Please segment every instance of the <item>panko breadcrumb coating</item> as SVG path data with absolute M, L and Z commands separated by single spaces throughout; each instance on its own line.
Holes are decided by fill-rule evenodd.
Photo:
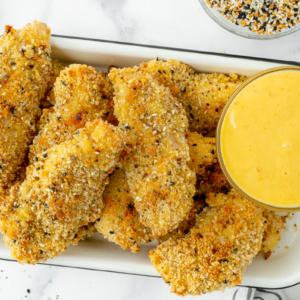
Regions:
M 208 193 L 225 193 L 229 192 L 232 188 L 231 186 L 224 175 L 218 163 L 214 163 L 210 165 L 203 165 L 199 170 L 197 173 L 196 191 L 196 195 L 199 196 L 204 195 Z
M 42 114 L 40 118 L 37 122 L 36 126 L 39 133 L 46 125 L 47 125 L 50 120 L 51 115 L 54 111 L 54 107 L 49 107 L 51 108 L 45 108 L 42 110 Z
M 226 287 L 233 287 L 242 282 L 243 273 L 260 249 L 264 230 L 264 218 L 262 214 L 262 209 L 242 198 L 236 192 L 232 191 L 226 195 L 222 194 L 209 194 L 206 200 L 209 206 L 205 207 L 203 211 L 197 216 L 195 227 L 191 229 L 189 233 L 180 239 L 172 238 L 161 244 L 155 249 L 150 251 L 150 257 L 151 261 L 163 278 L 171 287 L 171 292 L 184 296 L 189 294 L 192 295 L 199 295 L 218 290 L 224 291 Z
M 41 102 L 42 106 L 46 107 L 47 105 L 49 108 L 49 105 L 55 105 L 56 101 L 55 102 L 54 86 L 56 79 L 60 74 L 60 72 L 67 66 L 62 65 L 58 60 L 53 60 L 52 63 L 52 69 L 50 81 L 48 83 L 46 90 L 45 96 L 43 100 Z
M 105 207 L 102 212 L 100 221 L 95 224 L 98 231 L 111 241 L 119 245 L 124 249 L 132 249 L 132 252 L 137 252 L 141 249 L 139 243 L 147 243 L 153 239 L 148 228 L 141 224 L 139 220 L 139 215 L 134 206 L 134 201 L 131 195 L 126 179 L 125 170 L 120 169 L 110 178 L 110 182 L 105 191 L 103 196 Z M 207 138 L 195 132 L 187 135 L 191 159 L 188 163 L 191 169 L 197 172 L 201 165 L 210 164 L 216 160 L 215 150 L 215 138 Z M 204 201 L 200 199 L 194 199 L 194 206 L 191 210 L 188 219 L 181 221 L 178 227 L 171 232 L 157 239 L 160 243 L 175 235 L 182 236 L 186 234 L 195 224 L 195 214 L 200 212 L 204 206 Z
M 265 259 L 267 259 L 271 256 L 272 252 L 272 250 L 276 247 L 278 243 L 281 238 L 281 230 L 284 226 L 284 224 L 281 216 L 277 215 L 272 211 L 266 210 L 262 213 L 266 219 L 265 224 L 265 228 L 261 249 L 261 251 L 265 253 Z
M 153 60 L 147 63 L 142 63 L 141 67 L 152 73 L 160 83 L 170 88 L 171 92 L 183 106 L 187 113 L 190 131 L 196 131 L 205 135 L 215 129 L 223 107 L 233 92 L 246 78 L 245 76 L 240 76 L 236 74 L 232 74 L 228 75 L 215 73 L 211 74 L 195 74 L 190 66 L 175 60 L 169 60 L 166 62 L 159 60 Z
M 72 240 L 70 244 L 77 245 L 79 240 L 84 240 L 89 237 L 90 237 L 96 232 L 95 223 L 93 222 L 79 228 L 77 234 L 77 238 Z
M 188 142 L 189 146 L 190 160 L 187 164 L 191 170 L 196 173 L 197 183 L 199 180 L 199 176 L 202 176 L 203 169 L 208 168 L 215 162 L 217 161 L 216 153 L 215 138 L 204 137 L 200 134 L 196 132 L 188 132 L 187 137 Z M 180 222 L 177 228 L 162 236 L 158 238 L 158 242 L 161 243 L 167 240 L 172 237 L 181 237 L 188 233 L 191 228 L 195 225 L 195 220 L 196 214 L 200 213 L 205 205 L 204 201 L 197 192 L 196 189 L 196 194 L 193 198 L 194 203 L 194 207 L 190 211 L 188 219 Z
M 204 134 L 210 133 L 211 131 L 215 130 L 223 108 L 230 97 L 236 88 L 247 79 L 247 77 L 235 74 L 230 74 L 228 75 L 216 73 L 209 74 L 203 73 L 201 74 L 196 74 L 191 81 L 189 81 L 187 89 L 187 98 L 189 101 L 190 106 L 186 107 L 188 115 L 190 115 L 190 130 L 200 132 Z
M 202 169 L 203 165 L 210 165 L 217 162 L 216 147 L 215 142 L 215 138 L 209 137 L 204 137 L 200 134 L 196 132 L 188 132 L 187 137 L 189 146 L 190 160 L 188 163 L 189 168 L 197 174 L 202 173 Z
M 110 241 L 119 245 L 124 249 L 131 249 L 131 251 L 135 253 L 139 251 L 141 247 L 140 244 L 151 242 L 154 238 L 151 233 L 151 230 L 140 223 L 139 216 L 134 204 L 134 200 L 131 195 L 126 179 L 125 171 L 124 169 L 120 169 L 110 177 L 110 181 L 103 194 L 104 209 L 102 211 L 100 219 L 95 225 L 96 229 Z
M 182 237 L 187 234 L 190 230 L 192 228 L 195 226 L 196 216 L 202 211 L 205 206 L 205 203 L 203 199 L 196 199 L 194 196 L 194 203 L 193 207 L 190 212 L 188 219 L 186 220 L 181 221 L 178 227 L 172 231 L 165 235 L 161 236 L 157 239 L 158 243 L 160 244 L 166 241 L 171 238 L 177 238 L 175 239 Z
M 70 243 L 75 244 L 82 238 L 84 233 L 81 227 L 97 220 L 103 207 L 102 194 L 108 182 L 108 175 L 113 172 L 126 142 L 126 135 L 120 129 L 100 120 L 96 120 L 87 123 L 85 128 L 79 130 L 78 134 L 74 134 L 74 139 L 53 147 L 44 153 L 37 155 L 35 164 L 27 168 L 27 176 L 24 182 L 13 187 L 9 197 L 2 197 L 0 209 L 0 230 L 3 234 L 6 245 L 10 247 L 13 258 L 17 259 L 21 263 L 34 264 L 45 261 L 56 256 L 66 249 Z
M 119 127 L 130 135 L 130 142 L 128 149 L 130 156 L 125 165 L 126 176 L 137 210 L 140 214 L 141 223 L 151 228 L 154 236 L 163 235 L 176 228 L 182 220 L 187 219 L 192 206 L 194 193 L 195 175 L 187 166 L 187 162 L 190 158 L 186 136 L 188 125 L 186 114 L 180 103 L 172 96 L 169 89 L 160 85 L 149 73 L 136 67 L 123 69 L 112 69 L 109 76 L 113 83 L 116 95 L 114 99 L 115 105 L 115 113 L 119 121 Z
M 32 140 L 35 132 L 35 126 L 36 120 L 40 113 L 40 101 L 44 96 L 46 88 L 51 76 L 50 43 L 49 45 L 50 29 L 43 23 L 35 21 L 33 24 L 27 24 L 22 30 L 16 30 L 10 26 L 6 26 L 6 30 L 0 40 L 0 144 L 0 192 L 10 187 L 15 179 L 17 173 L 25 159 L 28 147 Z
M 79 129 L 84 127 L 86 122 L 102 118 L 105 114 L 110 112 L 109 102 L 106 96 L 106 90 L 103 78 L 93 67 L 89 67 L 85 65 L 73 64 L 62 71 L 56 81 L 54 91 L 55 89 L 56 104 L 51 114 L 51 109 L 43 113 L 39 126 L 43 128 L 34 139 L 33 144 L 30 148 L 29 159 L 32 164 L 36 155 L 41 153 L 52 147 L 68 140 L 72 139 L 74 133 Z
M 189 132 L 188 135 L 188 141 L 190 148 L 190 155 L 191 159 L 188 163 L 188 165 L 192 170 L 196 172 L 197 179 L 196 186 L 196 195 L 199 197 L 208 193 L 225 193 L 225 194 L 231 190 L 231 187 L 226 178 L 222 172 L 217 160 L 216 147 L 215 142 L 215 138 L 209 137 L 204 137 L 200 134 L 195 132 Z

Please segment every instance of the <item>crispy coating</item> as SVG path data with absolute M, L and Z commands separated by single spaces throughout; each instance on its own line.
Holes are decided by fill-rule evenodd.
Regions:
M 207 193 L 226 193 L 230 191 L 231 187 L 223 174 L 217 161 L 215 141 L 215 138 L 204 137 L 200 134 L 195 132 L 189 132 L 187 136 L 190 152 L 191 159 L 188 163 L 189 168 L 196 172 L 196 192 L 194 198 L 194 209 L 191 210 L 188 220 L 184 220 L 179 224 L 178 228 L 159 238 L 158 237 L 159 244 L 174 236 L 178 237 L 183 236 L 195 225 L 196 214 L 200 213 L 205 205 L 204 201 Z
M 125 165 L 127 179 L 137 210 L 140 214 L 141 223 L 151 228 L 154 236 L 163 235 L 176 228 L 182 220 L 187 219 L 192 206 L 194 193 L 195 175 L 187 166 L 187 162 L 190 158 L 188 144 L 186 138 L 188 124 L 185 111 L 180 104 L 171 94 L 169 89 L 162 86 L 148 72 L 136 68 L 112 69 L 109 76 L 113 83 L 116 94 L 114 99 L 115 105 L 115 113 L 120 123 L 120 128 L 129 133 L 131 139 L 128 149 L 130 156 Z
M 50 105 L 54 106 L 56 101 L 55 99 L 54 86 L 56 79 L 60 74 L 60 72 L 67 66 L 62 65 L 58 60 L 53 60 L 52 63 L 52 70 L 50 80 L 48 83 L 46 90 L 45 96 L 43 100 L 41 101 L 41 105 L 44 107 L 49 107 Z
M 194 200 L 193 207 L 190 212 L 189 215 L 188 219 L 186 220 L 181 221 L 178 227 L 167 234 L 159 237 L 157 239 L 158 243 L 160 244 L 166 241 L 171 238 L 175 238 L 176 239 L 182 237 L 187 234 L 190 230 L 192 228 L 195 226 L 196 218 L 197 214 L 198 214 L 202 211 L 205 206 L 205 203 L 203 199 L 197 198 L 194 197 Z
M 51 115 L 54 111 L 54 107 L 48 107 L 50 108 L 45 108 L 42 110 L 42 114 L 40 118 L 37 122 L 36 126 L 39 133 L 46 125 L 47 125 L 50 120 Z
M 31 143 L 35 129 L 36 120 L 40 112 L 39 106 L 40 102 L 44 95 L 46 87 L 51 75 L 50 44 L 49 45 L 50 31 L 46 24 L 35 21 L 33 24 L 27 24 L 22 30 L 16 30 L 9 26 L 6 26 L 6 30 L 0 40 L 0 149 L 0 191 L 10 187 L 15 179 L 18 172 L 26 156 L 29 143 Z
M 236 88 L 247 79 L 247 77 L 234 74 L 230 74 L 228 75 L 216 73 L 208 74 L 202 73 L 204 74 L 196 74 L 189 83 L 187 89 L 187 96 L 190 106 L 185 107 L 190 117 L 190 130 L 200 132 L 204 134 L 210 133 L 211 131 L 215 130 L 223 108 L 230 97 Z
M 196 132 L 188 132 L 187 137 L 189 146 L 190 160 L 188 163 L 189 168 L 197 174 L 202 173 L 202 169 L 203 165 L 210 165 L 217 162 L 215 139 L 216 138 L 208 137 L 204 137 L 200 134 Z
M 91 237 L 96 231 L 95 224 L 96 223 L 92 222 L 88 224 L 79 228 L 77 234 L 77 238 L 72 240 L 70 244 L 77 245 L 79 240 L 84 240 L 89 237 Z
M 134 206 L 134 202 L 130 192 L 129 187 L 125 178 L 125 170 L 119 170 L 111 177 L 110 182 L 104 193 L 104 202 L 106 205 L 102 213 L 101 220 L 95 224 L 98 231 L 110 240 L 118 244 L 124 249 L 132 249 L 132 253 L 140 250 L 140 245 L 136 243 L 146 243 L 152 238 L 149 234 L 149 230 L 140 223 L 139 219 L 139 215 Z M 202 135 L 195 132 L 191 133 L 189 132 L 187 136 L 191 160 L 188 163 L 189 167 L 196 172 L 204 165 L 210 164 L 216 160 L 215 149 L 215 139 L 203 137 Z M 181 221 L 178 227 L 171 232 L 158 238 L 159 244 L 174 236 L 183 236 L 195 225 L 195 215 L 203 209 L 205 202 L 201 199 L 194 199 L 194 206 L 190 211 L 188 219 Z M 135 231 L 140 234 L 133 237 Z
M 208 193 L 226 193 L 230 191 L 231 187 L 226 178 L 222 172 L 220 167 L 217 161 L 215 138 L 208 137 L 204 137 L 200 134 L 195 132 L 190 132 L 188 135 L 188 141 L 190 148 L 190 155 L 191 159 L 188 163 L 188 165 L 192 170 L 196 172 L 197 179 L 196 186 L 196 195 L 199 197 Z
M 276 247 L 278 243 L 281 238 L 281 229 L 283 228 L 284 224 L 281 216 L 277 215 L 272 211 L 266 210 L 262 213 L 266 219 L 265 224 L 265 229 L 262 243 L 261 250 L 265 255 L 265 259 L 267 259 L 271 256 L 272 250 Z
M 34 139 L 33 144 L 30 148 L 29 158 L 31 164 L 36 156 L 41 153 L 54 146 L 71 139 L 76 130 L 84 127 L 86 122 L 101 118 L 110 111 L 108 98 L 106 96 L 106 87 L 102 75 L 93 68 L 85 65 L 73 64 L 62 71 L 56 81 L 54 91 L 55 89 L 56 104 L 53 109 L 47 109 L 43 114 L 39 126 L 42 129 Z
M 206 194 L 209 193 L 225 193 L 229 192 L 232 188 L 230 184 L 229 184 L 220 167 L 218 163 L 213 163 L 215 164 L 207 165 L 203 165 L 197 174 L 196 191 L 197 196 L 201 196 Z
M 155 249 L 150 251 L 150 257 L 151 261 L 163 278 L 171 287 L 171 291 L 179 295 L 199 295 L 218 290 L 224 291 L 226 287 L 232 287 L 241 283 L 244 271 L 258 252 L 261 246 L 264 229 L 264 219 L 262 215 L 262 209 L 256 206 L 239 196 L 236 192 L 233 191 L 226 195 L 222 194 L 209 194 L 207 200 L 208 206 L 196 217 L 196 224 L 187 235 L 178 239 L 172 238 L 161 244 Z
M 103 195 L 103 201 L 105 206 L 101 214 L 100 221 L 96 222 L 95 226 L 99 233 L 105 236 L 109 241 L 114 242 L 119 245 L 124 249 L 131 249 L 131 251 L 135 253 L 139 251 L 141 247 L 140 244 L 151 242 L 154 238 L 151 233 L 151 230 L 140 223 L 139 218 L 139 214 L 136 209 L 134 204 L 134 200 L 131 195 L 126 179 L 125 171 L 124 169 L 120 169 L 110 177 L 110 181 Z
M 101 120 L 97 120 L 87 123 L 85 128 L 81 129 L 78 134 L 74 135 L 74 139 L 53 147 L 46 152 L 38 155 L 35 164 L 27 168 L 27 176 L 24 182 L 13 187 L 9 197 L 2 199 L 0 209 L 0 230 L 4 235 L 5 244 L 11 248 L 12 257 L 23 263 L 34 264 L 45 261 L 56 256 L 66 249 L 70 243 L 75 244 L 81 239 L 83 232 L 81 227 L 97 220 L 103 207 L 102 194 L 108 182 L 108 176 L 114 169 L 119 160 L 123 148 L 126 142 L 126 135 L 119 129 Z
M 166 62 L 159 60 L 153 60 L 147 63 L 142 63 L 141 67 L 152 73 L 160 83 L 170 88 L 172 93 L 183 106 L 187 113 L 190 131 L 196 131 L 205 135 L 215 129 L 223 107 L 233 92 L 246 78 L 245 76 L 240 76 L 236 74 L 230 74 L 228 75 L 215 73 L 211 74 L 195 74 L 191 67 L 188 65 L 175 60 L 169 60 Z

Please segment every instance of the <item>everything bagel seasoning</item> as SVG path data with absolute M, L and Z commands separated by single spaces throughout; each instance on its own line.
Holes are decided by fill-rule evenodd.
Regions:
M 300 22 L 300 17 L 299 13 L 300 5 L 300 1 L 266 0 L 207 0 L 207 4 L 212 8 L 216 10 L 229 21 L 241 27 L 247 28 L 253 32 L 257 32 L 259 34 L 270 34 L 278 33 L 295 26 Z

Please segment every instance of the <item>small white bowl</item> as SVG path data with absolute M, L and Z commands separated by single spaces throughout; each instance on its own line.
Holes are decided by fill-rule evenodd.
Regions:
M 224 17 L 222 16 L 220 12 L 219 12 L 213 8 L 211 8 L 209 4 L 204 0 L 199 0 L 199 1 L 203 8 L 206 13 L 219 25 L 228 31 L 246 38 L 253 39 L 258 39 L 263 40 L 274 39 L 286 36 L 295 32 L 299 29 L 300 29 L 300 23 L 297 23 L 297 25 L 278 33 L 268 34 L 261 34 L 261 35 L 255 32 L 250 31 L 247 27 L 241 27 L 229 21 Z

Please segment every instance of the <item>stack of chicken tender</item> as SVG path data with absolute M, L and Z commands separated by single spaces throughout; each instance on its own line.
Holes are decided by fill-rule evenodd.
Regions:
M 173 292 L 179 295 L 198 295 L 240 284 L 246 268 L 261 250 L 268 258 L 279 241 L 283 222 L 280 217 L 241 198 L 231 187 L 222 173 L 217 160 L 215 138 L 205 136 L 215 130 L 223 107 L 232 93 L 247 78 L 236 74 L 197 74 L 190 66 L 174 60 L 164 61 L 158 59 L 125 69 L 109 68 L 109 73 L 102 73 L 90 66 L 77 64 L 65 65 L 51 59 L 50 30 L 45 24 L 36 21 L 20 30 L 7 26 L 0 42 L 0 230 L 13 257 L 21 263 L 34 264 L 53 258 L 67 249 L 70 244 L 74 245 L 97 231 L 110 241 L 135 253 L 139 251 L 143 244 L 158 240 L 158 246 L 150 251 L 149 258 Z

